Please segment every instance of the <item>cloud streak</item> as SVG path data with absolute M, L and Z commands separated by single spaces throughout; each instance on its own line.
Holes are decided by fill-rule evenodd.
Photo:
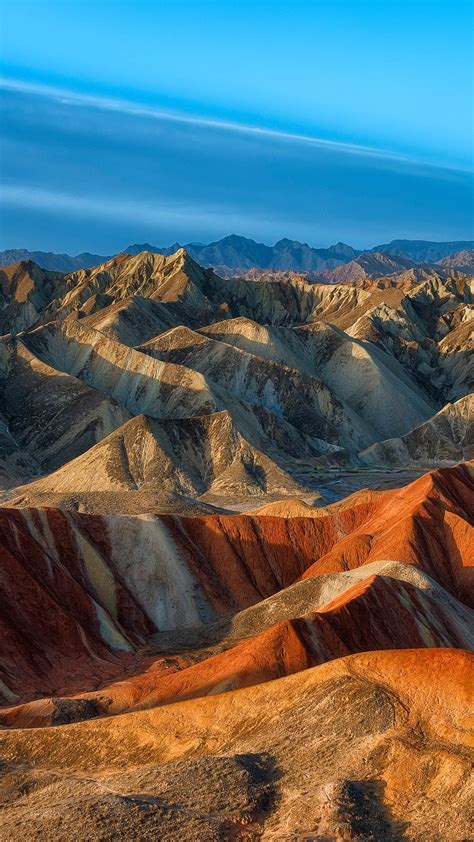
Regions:
M 164 223 L 168 225 L 183 224 L 210 226 L 228 224 L 229 230 L 241 220 L 241 212 L 222 207 L 200 204 L 195 206 L 184 203 L 172 203 L 163 198 L 158 197 L 153 202 L 135 201 L 125 196 L 110 200 L 63 191 L 40 188 L 32 185 L 16 184 L 5 184 L 2 189 L 2 199 L 4 204 L 14 207 L 62 213 L 81 218 L 107 219 L 127 222 L 132 219 L 139 224 L 148 225 L 160 225 Z M 248 218 L 251 224 L 262 224 L 261 217 Z
M 463 168 L 433 163 L 417 158 L 368 146 L 321 138 L 311 135 L 291 132 L 203 116 L 172 111 L 134 102 L 129 100 L 73 91 L 63 88 L 24 81 L 3 76 L 0 80 L 0 86 L 3 90 L 46 98 L 64 105 L 83 107 L 118 113 L 131 116 L 207 128 L 281 142 L 305 145 L 340 153 L 408 164 L 424 166 L 463 172 Z
M 162 243 L 214 240 L 232 232 L 268 241 L 289 237 L 322 246 L 341 239 L 360 247 L 396 237 L 420 239 L 468 239 L 472 232 L 472 177 L 462 171 L 367 153 L 364 147 L 353 147 L 296 135 L 174 114 L 124 101 L 79 94 L 11 80 L 0 89 L 2 104 L 2 206 L 0 217 L 0 240 L 5 248 L 19 243 L 30 248 L 113 253 L 130 241 Z

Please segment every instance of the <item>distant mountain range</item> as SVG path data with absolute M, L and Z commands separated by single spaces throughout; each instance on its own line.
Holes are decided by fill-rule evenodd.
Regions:
M 437 263 L 444 258 L 464 250 L 472 250 L 474 247 L 474 241 L 465 241 L 435 242 L 420 240 L 399 240 L 392 240 L 390 243 L 377 246 L 371 250 L 409 259 L 419 263 Z
M 52 252 L 34 251 L 30 251 L 26 249 L 8 249 L 0 252 L 0 266 L 6 266 L 11 265 L 20 261 L 32 261 L 44 269 L 67 273 L 79 269 L 91 267 L 105 261 L 108 257 L 87 253 L 82 253 L 76 256 L 71 256 L 67 254 L 57 254 Z
M 342 271 L 340 276 L 351 280 L 372 275 L 369 267 L 374 266 L 374 272 L 390 274 L 423 263 L 433 264 L 443 260 L 443 265 L 463 270 L 473 262 L 470 253 L 474 248 L 474 241 L 432 242 L 428 241 L 394 240 L 390 243 L 374 246 L 371 250 L 361 251 L 341 242 L 324 249 L 313 248 L 307 244 L 284 238 L 271 247 L 239 235 L 231 235 L 210 244 L 190 243 L 182 245 L 178 243 L 163 247 L 156 246 L 146 243 L 128 245 L 122 252 L 134 255 L 146 251 L 168 255 L 172 254 L 182 247 L 203 267 L 212 266 L 218 274 L 227 275 L 243 274 L 253 269 L 298 272 L 318 274 L 337 270 L 347 264 L 353 264 L 350 272 Z M 69 272 L 94 266 L 108 260 L 111 256 L 98 255 L 85 252 L 75 256 L 22 249 L 10 249 L 0 252 L 0 266 L 10 265 L 21 260 L 32 260 L 42 268 L 52 271 Z M 445 259 L 462 254 L 461 262 L 451 262 Z
M 183 246 L 190 255 L 204 267 L 212 266 L 217 273 L 232 274 L 253 268 L 281 270 L 286 271 L 316 272 L 334 268 L 339 265 L 355 258 L 360 253 L 344 243 L 338 243 L 326 249 L 315 249 L 304 243 L 287 239 L 280 240 L 273 246 L 268 246 L 238 235 L 231 235 L 219 241 L 207 245 L 190 243 Z M 135 244 L 127 247 L 126 253 L 135 254 L 145 250 L 162 252 L 165 250 L 144 244 Z M 170 254 L 176 250 L 177 243 L 164 253 Z

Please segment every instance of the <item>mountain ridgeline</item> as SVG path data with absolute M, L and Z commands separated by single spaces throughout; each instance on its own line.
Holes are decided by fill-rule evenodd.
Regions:
M 316 248 L 294 240 L 282 239 L 273 246 L 263 245 L 243 236 L 231 235 L 206 245 L 198 243 L 174 244 L 170 246 L 159 247 L 146 243 L 128 245 L 122 252 L 133 255 L 145 251 L 170 255 L 182 247 L 203 267 L 213 267 L 219 274 L 226 275 L 244 274 L 252 270 L 265 270 L 273 272 L 298 272 L 316 274 L 332 270 L 357 259 L 361 254 L 363 262 L 369 261 L 371 252 L 393 260 L 386 260 L 385 274 L 399 270 L 407 265 L 403 261 L 410 261 L 409 265 L 436 264 L 461 252 L 470 252 L 471 262 L 474 241 L 463 241 L 441 242 L 397 240 L 362 251 L 340 242 L 327 248 Z M 0 266 L 6 266 L 24 260 L 32 260 L 42 268 L 54 271 L 71 272 L 81 268 L 89 268 L 107 260 L 111 257 L 84 253 L 74 256 L 23 249 L 10 249 L 0 252 Z M 379 265 L 373 268 L 375 273 L 381 269 Z M 397 264 L 392 258 L 401 258 Z M 446 264 L 455 268 L 455 264 Z
M 121 254 L 100 265 L 66 274 L 43 270 L 29 260 L 0 270 L 0 360 L 1 429 L 0 476 L 9 496 L 24 501 L 68 500 L 89 510 L 155 508 L 179 500 L 183 505 L 218 506 L 255 497 L 317 494 L 320 471 L 347 467 L 425 467 L 469 458 L 472 454 L 472 279 L 451 269 L 413 274 L 411 269 L 373 281 L 366 276 L 359 283 L 309 283 L 299 276 L 268 281 L 222 277 L 196 263 L 183 248 L 167 256 L 147 251 L 134 255 Z M 380 268 L 380 255 L 373 253 L 369 266 Z

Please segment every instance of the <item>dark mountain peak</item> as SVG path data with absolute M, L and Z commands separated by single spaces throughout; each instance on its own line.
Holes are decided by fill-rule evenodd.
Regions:
M 132 244 L 126 247 L 122 252 L 131 255 L 136 255 L 142 252 L 148 252 L 169 255 L 177 251 L 182 246 L 177 242 L 176 242 L 170 246 L 160 247 L 154 246 L 148 243 L 136 244 Z
M 242 244 L 255 245 L 263 245 L 261 244 L 257 244 L 253 239 L 240 235 L 234 234 L 230 234 L 218 241 L 208 244 L 210 245 L 225 244 L 238 245 Z
M 376 246 L 371 250 L 374 252 L 382 252 L 389 254 L 414 260 L 419 263 L 435 263 L 450 255 L 466 249 L 470 249 L 474 247 L 474 241 L 465 241 L 435 242 L 423 240 L 415 240 L 395 239 L 388 243 Z
M 424 240 L 409 240 L 399 239 L 361 251 L 341 241 L 327 248 L 315 248 L 304 242 L 288 238 L 281 238 L 272 247 L 239 234 L 230 234 L 225 237 L 207 244 L 191 242 L 184 245 L 189 255 L 204 267 L 215 267 L 220 275 L 233 275 L 255 269 L 260 270 L 317 273 L 326 271 L 370 255 L 376 260 L 380 254 L 386 262 L 390 258 L 410 261 L 414 264 L 436 264 L 445 258 L 474 248 L 474 241 L 433 242 Z M 44 269 L 66 273 L 93 267 L 111 260 L 110 256 L 102 256 L 84 252 L 75 256 L 45 252 L 37 252 L 24 249 L 11 249 L 0 252 L 0 266 L 8 266 L 23 260 L 32 260 Z M 121 253 L 132 255 L 147 252 L 168 256 L 177 252 L 182 246 L 178 241 L 171 245 L 158 247 L 147 242 L 130 244 Z
M 351 246 L 341 241 L 329 247 L 326 251 L 331 254 L 335 257 L 351 260 L 357 257 L 360 252 L 359 250 L 356 250 Z
M 276 242 L 273 248 L 275 249 L 282 248 L 292 247 L 297 248 L 310 248 L 307 243 L 302 243 L 298 241 L 287 238 L 283 238 Z

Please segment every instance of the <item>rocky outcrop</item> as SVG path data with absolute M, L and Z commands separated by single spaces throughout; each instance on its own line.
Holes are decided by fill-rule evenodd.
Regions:
M 90 670 L 97 682 L 123 667 L 119 655 L 145 643 L 147 634 L 202 625 L 219 616 L 243 610 L 281 591 L 300 579 L 352 570 L 382 559 L 415 565 L 457 598 L 472 603 L 472 580 L 470 569 L 472 479 L 468 466 L 431 473 L 404 489 L 387 492 L 343 508 L 330 509 L 323 516 L 286 518 L 259 515 L 157 516 L 97 516 L 47 509 L 15 508 L 14 500 L 1 514 L 2 586 L 4 637 L 10 643 L 1 656 L 6 702 L 23 693 L 65 691 L 66 674 L 73 683 L 85 680 Z M 448 621 L 433 620 L 432 636 L 445 646 L 450 633 Z M 76 648 L 84 667 L 70 674 L 68 665 L 75 657 Z M 407 594 L 395 597 L 391 587 L 389 600 L 409 601 Z M 36 617 L 45 618 L 39 634 L 36 628 Z M 61 627 L 71 630 L 58 635 L 53 630 Z M 139 461 L 129 467 L 141 470 Z
M 452 254 L 440 260 L 439 265 L 440 265 L 449 269 L 455 269 L 468 275 L 472 275 L 474 272 L 474 248 L 467 248 Z
M 321 273 L 321 278 L 330 283 L 352 283 L 364 280 L 370 278 L 379 278 L 402 272 L 416 265 L 415 262 L 403 257 L 396 257 L 380 252 L 362 252 L 352 260 L 333 269 L 327 269 Z
M 359 460 L 365 465 L 389 465 L 400 466 L 412 463 L 421 466 L 435 463 L 470 460 L 474 458 L 474 395 L 469 395 L 452 404 L 448 404 L 434 416 L 402 437 L 382 441 L 359 454 Z
M 161 421 L 142 415 L 133 418 L 83 454 L 46 477 L 17 488 L 13 500 L 15 505 L 40 505 L 49 501 L 72 498 L 86 510 L 123 513 L 134 512 L 134 498 L 138 497 L 141 505 L 148 511 L 158 508 L 167 494 L 175 500 L 175 510 L 179 510 L 179 497 L 195 498 L 225 495 L 230 498 L 253 498 L 260 495 L 279 495 L 302 491 L 302 487 L 273 461 L 243 438 L 229 413 L 225 411 L 191 418 Z
M 106 832 L 112 836 L 126 826 L 128 835 L 142 835 L 145 816 L 147 830 L 154 835 L 212 840 L 234 833 L 244 839 L 250 832 L 273 836 L 308 835 L 389 838 L 402 831 L 414 838 L 469 838 L 470 828 L 470 729 L 467 715 L 473 671 L 470 654 L 450 649 L 410 650 L 361 653 L 250 688 L 124 715 L 36 730 L 1 730 L 0 739 L 3 760 L 10 779 L 9 796 L 0 820 L 3 834 L 12 835 L 20 819 L 23 832 L 33 835 L 47 827 L 49 832 L 85 840 Z

